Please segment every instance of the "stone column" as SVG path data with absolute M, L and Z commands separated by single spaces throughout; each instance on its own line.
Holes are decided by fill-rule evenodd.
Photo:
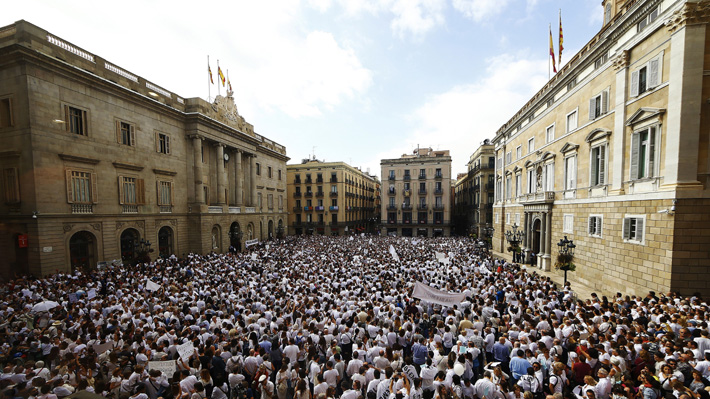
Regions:
M 218 196 L 217 194 L 218 205 L 224 205 L 226 202 L 225 187 L 226 189 L 226 178 L 224 164 L 224 144 L 220 143 L 216 143 L 217 157 L 217 188 Z
M 253 154 L 250 158 L 250 194 L 251 206 L 256 207 L 257 205 L 256 177 L 256 154 Z
M 199 204 L 205 204 L 203 174 L 202 151 L 202 138 L 196 135 L 192 137 L 193 144 L 194 158 L 194 182 L 195 198 L 195 202 Z
M 670 189 L 703 189 L 702 184 L 697 180 L 700 140 L 700 117 L 703 99 L 702 95 L 705 53 L 706 24 L 708 23 L 708 2 L 687 2 L 683 9 L 674 13 L 667 25 L 671 35 L 671 52 L 663 57 L 670 57 L 670 72 L 668 90 L 668 101 L 667 122 L 663 127 L 666 144 L 662 154 L 665 154 L 664 170 L 659 173 L 663 176 L 663 185 Z
M 238 149 L 235 153 L 235 158 L 236 174 L 235 172 L 236 180 L 236 206 L 243 207 L 243 186 L 244 172 L 242 162 L 242 151 Z
M 551 270 L 551 211 L 548 211 L 545 216 L 546 221 L 545 226 L 544 240 L 545 250 L 545 254 L 543 260 L 543 268 L 546 272 Z
M 527 263 L 528 258 L 528 254 L 530 250 L 529 241 L 530 243 L 529 220 L 529 212 L 524 212 L 523 231 L 524 235 L 522 252 L 523 258 L 522 262 Z
M 615 91 L 614 95 L 615 103 L 614 110 L 615 114 L 614 119 L 614 133 L 612 139 L 612 144 L 611 153 L 614 154 L 611 169 L 611 189 L 610 194 L 620 195 L 624 193 L 623 187 L 624 175 L 624 161 L 626 120 L 626 101 L 627 79 L 629 60 L 629 55 L 628 51 L 622 51 L 620 55 L 614 60 L 613 65 L 616 72 Z
M 540 230 L 540 235 L 539 250 L 537 256 L 537 266 L 542 268 L 543 264 L 543 258 L 546 254 L 545 250 L 546 250 L 545 242 L 546 220 L 544 214 L 540 219 L 541 223 Z

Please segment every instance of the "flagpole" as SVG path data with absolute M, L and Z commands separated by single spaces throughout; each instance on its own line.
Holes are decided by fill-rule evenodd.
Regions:
M 220 67 L 219 66 L 219 61 L 217 58 L 218 72 L 218 79 L 221 79 L 221 76 L 219 76 Z M 220 87 L 219 82 L 217 86 L 218 88 L 218 96 L 222 95 L 221 94 L 220 91 Z
M 211 72 L 209 64 L 209 55 L 207 56 L 208 62 L 208 102 L 211 102 Z
M 550 55 L 548 54 L 547 56 L 548 60 L 548 82 L 551 78 L 551 70 L 550 63 L 551 63 L 550 59 Z M 551 25 L 550 23 L 549 28 L 551 31 Z M 548 48 L 548 52 L 549 54 L 549 49 Z

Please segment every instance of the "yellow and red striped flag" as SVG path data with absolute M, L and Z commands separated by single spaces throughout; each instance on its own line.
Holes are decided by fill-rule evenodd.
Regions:
M 564 48 L 563 45 L 563 32 L 561 20 L 561 11 L 560 9 L 559 20 L 559 55 L 558 53 L 559 61 L 560 66 L 561 64 L 561 60 L 562 52 Z
M 551 26 L 550 29 L 550 54 L 552 62 L 552 69 L 554 73 L 557 73 L 555 61 L 554 47 L 552 35 L 551 30 Z
M 225 76 L 222 71 L 220 67 L 218 65 L 218 75 L 222 83 L 223 88 L 225 85 Z
M 211 84 L 214 84 L 213 77 L 211 70 L 211 68 L 208 63 L 208 72 Z

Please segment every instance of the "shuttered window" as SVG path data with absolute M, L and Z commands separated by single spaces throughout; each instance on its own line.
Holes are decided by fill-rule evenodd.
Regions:
M 651 126 L 635 132 L 632 134 L 631 147 L 631 153 L 630 176 L 631 180 L 650 178 L 656 176 L 656 160 L 658 156 L 656 149 L 656 144 L 658 140 L 658 126 Z
M 71 204 L 94 204 L 98 202 L 97 189 L 97 178 L 95 173 L 88 171 L 70 170 L 66 170 L 67 196 L 67 202 Z
M 126 176 L 119 176 L 119 203 L 123 205 L 140 205 L 145 204 L 145 188 L 144 179 Z
M 660 85 L 662 81 L 663 57 L 664 53 L 662 51 L 661 53 L 636 70 L 631 73 L 630 97 L 636 97 Z
M 605 184 L 606 160 L 606 144 L 594 147 L 591 150 L 590 159 L 591 163 L 590 168 L 591 175 L 590 176 L 590 186 L 594 186 L 601 185 Z
M 601 215 L 590 215 L 588 219 L 588 234 L 591 236 L 600 238 L 602 235 L 602 223 L 603 219 Z
M 6 204 L 15 204 L 20 203 L 20 194 L 18 172 L 18 168 L 5 168 L 3 171 L 2 179 L 3 177 L 2 186 L 4 194 L 4 199 Z
M 169 181 L 157 181 L 158 205 L 161 206 L 169 206 L 173 205 L 173 183 Z
M 128 146 L 135 146 L 135 130 L 133 125 L 127 122 L 121 121 L 116 121 L 116 133 L 117 143 Z
M 605 90 L 601 92 L 601 93 L 590 99 L 589 106 L 589 120 L 593 120 L 607 113 L 608 113 L 609 90 Z
M 630 241 L 640 243 L 644 243 L 644 234 L 645 216 L 628 216 L 624 218 L 623 225 L 623 240 Z

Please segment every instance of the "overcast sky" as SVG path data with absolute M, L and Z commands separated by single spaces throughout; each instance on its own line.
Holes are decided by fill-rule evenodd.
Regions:
M 329 0 L 135 1 L 22 0 L 4 3 L 0 19 L 1 27 L 23 19 L 183 97 L 208 97 L 207 55 L 216 76 L 218 58 L 223 71 L 228 70 L 239 112 L 264 136 L 286 146 L 292 164 L 312 155 L 327 161 L 343 161 L 380 176 L 379 160 L 409 153 L 418 145 L 451 150 L 454 174 L 464 172 L 469 155 L 515 113 L 548 79 L 549 26 L 551 22 L 557 52 L 558 13 L 561 8 L 564 34 L 563 64 L 602 27 L 601 0 Z M 217 85 L 212 86 L 211 95 L 217 95 Z

